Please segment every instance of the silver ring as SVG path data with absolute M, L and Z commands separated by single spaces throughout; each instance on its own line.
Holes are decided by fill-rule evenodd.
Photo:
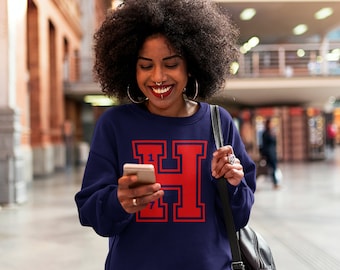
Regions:
M 133 198 L 132 201 L 133 206 L 137 206 L 137 199 L 135 198 Z
M 229 156 L 228 154 L 228 163 L 232 165 L 235 163 L 236 159 L 235 155 L 234 154 L 230 154 Z
M 154 83 L 158 86 L 161 86 L 163 82 L 156 82 Z

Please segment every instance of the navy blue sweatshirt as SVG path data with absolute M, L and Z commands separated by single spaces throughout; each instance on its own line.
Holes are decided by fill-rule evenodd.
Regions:
M 105 270 L 186 270 L 190 269 L 201 270 L 230 270 L 231 257 L 229 244 L 223 223 L 223 218 L 215 180 L 211 174 L 211 164 L 212 154 L 216 149 L 211 124 L 209 103 L 199 103 L 200 109 L 191 117 L 167 117 L 151 114 L 143 105 L 129 104 L 111 108 L 104 113 L 97 122 L 83 179 L 82 187 L 75 197 L 81 224 L 85 226 L 90 226 L 101 236 L 109 237 L 109 251 L 105 266 Z M 117 182 L 122 175 L 123 163 L 133 163 L 149 163 L 154 165 L 157 179 L 165 193 L 164 197 L 136 214 L 127 214 L 117 199 Z M 255 184 L 255 165 L 246 152 L 238 132 L 229 113 L 225 109 L 220 110 L 225 145 L 231 144 L 244 169 L 245 177 L 237 187 L 228 184 L 235 225 L 237 229 L 246 226 L 254 200 Z

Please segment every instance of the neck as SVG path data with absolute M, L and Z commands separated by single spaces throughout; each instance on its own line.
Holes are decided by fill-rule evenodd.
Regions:
M 183 99 L 183 101 L 181 105 L 176 108 L 171 107 L 162 109 L 163 108 L 156 108 L 148 101 L 144 102 L 146 107 L 151 113 L 167 117 L 188 117 L 194 114 L 195 114 L 199 107 L 197 102 L 188 100 L 187 99 Z

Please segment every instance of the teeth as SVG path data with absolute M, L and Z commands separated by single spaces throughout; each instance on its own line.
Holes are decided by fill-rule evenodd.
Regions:
M 163 94 L 170 90 L 171 88 L 171 86 L 167 86 L 169 87 L 161 87 L 153 88 L 152 86 L 152 90 L 156 93 L 159 94 Z

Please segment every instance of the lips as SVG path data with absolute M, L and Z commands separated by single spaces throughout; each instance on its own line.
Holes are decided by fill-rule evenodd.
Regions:
M 153 95 L 159 98 L 163 99 L 171 94 L 172 90 L 172 86 L 155 86 L 151 87 Z

